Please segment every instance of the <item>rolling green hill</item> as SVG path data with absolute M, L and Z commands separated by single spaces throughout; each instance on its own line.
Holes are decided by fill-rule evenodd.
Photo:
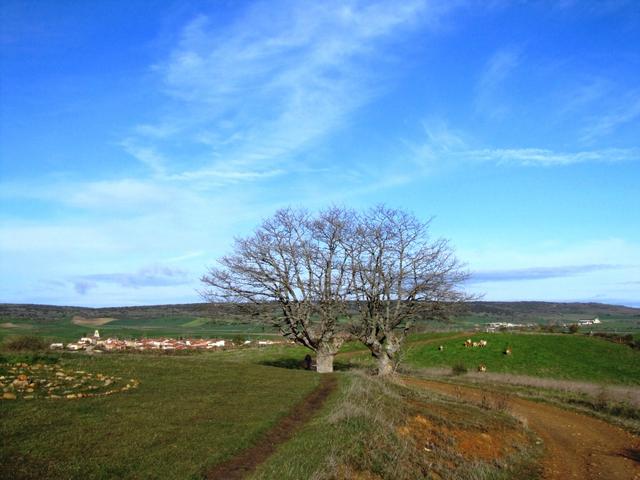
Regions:
M 189 336 L 200 337 L 250 335 L 272 335 L 277 333 L 268 319 L 278 311 L 275 305 L 267 304 L 257 308 L 250 305 L 197 303 L 188 304 L 98 308 L 20 304 L 0 304 L 0 338 L 10 335 L 34 334 L 61 340 L 70 340 L 86 334 L 97 328 L 106 335 L 130 337 L 151 336 Z M 463 330 L 482 329 L 489 322 L 531 323 L 547 327 L 600 317 L 602 324 L 588 328 L 595 331 L 613 331 L 627 333 L 640 333 L 640 309 L 621 306 L 589 303 L 509 302 L 472 302 L 467 305 L 467 311 L 447 322 L 417 321 L 417 329 L 434 329 Z
M 640 384 L 640 351 L 595 337 L 571 335 L 495 333 L 491 334 L 483 333 L 469 336 L 474 342 L 484 338 L 489 343 L 485 348 L 463 346 L 464 338 L 459 338 L 441 341 L 445 350 L 440 351 L 435 344 L 409 346 L 406 357 L 407 363 L 421 367 L 452 367 L 456 365 L 463 365 L 470 370 L 476 370 L 480 364 L 484 364 L 489 372 L 518 374 L 551 378 L 634 384 Z M 506 347 L 511 347 L 512 355 L 504 355 Z

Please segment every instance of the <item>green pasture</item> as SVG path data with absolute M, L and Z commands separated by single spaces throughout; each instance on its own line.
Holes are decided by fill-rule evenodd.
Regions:
M 202 478 L 209 469 L 259 441 L 262 434 L 318 384 L 319 374 L 299 369 L 306 350 L 299 347 L 275 346 L 179 356 L 151 354 L 58 355 L 58 362 L 68 371 L 78 370 L 140 380 L 139 388 L 105 397 L 73 399 L 0 400 L 0 478 L 25 479 L 80 479 L 143 478 L 188 479 Z M 408 479 L 421 477 L 426 470 L 456 480 L 471 478 L 498 479 L 535 477 L 537 452 L 532 440 L 519 444 L 512 455 L 497 462 L 462 461 L 455 443 L 445 441 L 437 451 L 425 455 L 422 445 L 398 433 L 412 415 L 423 415 L 440 424 L 482 433 L 486 428 L 509 429 L 520 428 L 515 420 L 498 411 L 489 411 L 420 391 L 415 391 L 350 369 L 348 363 L 338 360 L 338 387 L 319 412 L 249 477 L 258 479 L 351 478 L 351 473 L 366 472 L 378 478 Z
M 200 478 L 207 468 L 220 462 L 255 442 L 265 430 L 317 385 L 319 377 L 312 372 L 271 367 L 260 363 L 259 351 L 253 357 L 247 356 L 244 361 L 227 361 L 225 356 L 206 354 L 186 356 L 121 355 L 63 357 L 59 360 L 65 368 L 138 379 L 141 383 L 138 389 L 105 397 L 76 400 L 50 399 L 0 401 L 0 478 L 77 478 L 87 479 L 128 478 Z
M 484 364 L 489 372 L 510 373 L 553 378 L 629 384 L 640 384 L 640 351 L 634 350 L 627 346 L 613 343 L 597 338 L 580 335 L 556 334 L 541 334 L 483 333 L 468 336 L 474 341 L 484 339 L 489 342 L 486 348 L 468 348 L 463 346 L 463 338 L 442 341 L 443 351 L 438 350 L 438 344 L 416 345 L 407 344 L 406 362 L 415 367 L 451 367 L 455 365 L 463 365 L 470 370 L 476 370 L 479 364 Z M 512 356 L 503 353 L 509 345 L 512 349 Z
M 70 342 L 89 334 L 93 334 L 94 330 L 98 329 L 103 337 L 133 338 L 154 337 L 180 337 L 207 338 L 215 337 L 228 338 L 243 336 L 250 338 L 277 335 L 277 330 L 271 326 L 252 323 L 231 323 L 200 318 L 186 317 L 161 317 L 152 319 L 135 319 L 117 320 L 100 326 L 78 325 L 72 323 L 70 319 L 58 319 L 48 322 L 37 322 L 24 319 L 1 318 L 0 324 L 12 324 L 8 327 L 0 326 L 0 341 L 4 338 L 11 336 L 26 335 L 35 335 L 43 337 L 50 341 Z

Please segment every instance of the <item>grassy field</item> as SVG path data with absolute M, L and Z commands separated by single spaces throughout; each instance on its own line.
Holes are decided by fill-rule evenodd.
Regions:
M 544 377 L 627 384 L 640 384 L 640 352 L 629 347 L 582 335 L 522 334 L 501 333 L 470 335 L 471 340 L 487 339 L 488 345 L 484 348 L 464 348 L 463 339 L 443 340 L 444 351 L 439 351 L 436 344 L 407 346 L 406 362 L 415 367 L 452 367 L 460 364 L 471 370 L 476 370 L 479 364 L 484 364 L 490 372 L 512 373 Z M 503 353 L 509 345 L 514 353 L 508 356 Z
M 296 369 L 306 350 L 295 347 L 279 347 L 208 353 L 183 356 L 140 354 L 92 356 L 64 354 L 58 361 L 65 370 L 89 372 L 140 380 L 137 389 L 98 398 L 14 400 L 0 401 L 0 478 L 24 479 L 201 478 L 207 470 L 248 447 L 319 383 L 317 373 Z M 253 473 L 252 479 L 350 478 L 363 473 L 363 478 L 407 479 L 420 477 L 427 472 L 439 472 L 452 479 L 479 478 L 528 478 L 535 476 L 537 448 L 521 425 L 500 411 L 480 409 L 376 379 L 355 371 L 337 372 L 338 387 L 317 416 Z M 478 455 L 476 446 L 469 452 L 468 438 L 479 438 L 479 433 L 509 437 L 509 443 L 488 456 Z M 421 431 L 424 422 L 447 429 L 447 434 L 429 439 L 437 444 L 437 454 L 425 451 Z
M 206 469 L 248 446 L 317 384 L 319 378 L 311 372 L 262 366 L 258 361 L 227 361 L 224 356 L 201 354 L 186 356 L 119 355 L 65 357 L 59 361 L 67 369 L 139 379 L 140 386 L 135 390 L 104 397 L 75 400 L 51 399 L 0 401 L 0 478 L 200 478 Z
M 11 336 L 26 335 L 37 335 L 52 341 L 73 341 L 98 329 L 103 337 L 131 338 L 158 337 L 229 338 L 240 336 L 248 338 L 264 337 L 278 335 L 277 330 L 269 325 L 260 325 L 252 323 L 238 323 L 232 324 L 196 318 L 176 317 L 172 318 L 164 318 L 137 320 L 119 320 L 98 326 L 76 325 L 69 318 L 45 323 L 21 319 L 3 318 L 0 327 L 0 341 L 4 338 Z
M 72 341 L 94 330 L 95 326 L 74 324 L 73 319 L 81 318 L 90 322 L 94 319 L 109 318 L 114 320 L 98 327 L 104 335 L 124 338 L 139 337 L 179 336 L 200 337 L 232 337 L 237 336 L 254 337 L 276 335 L 277 331 L 265 320 L 265 313 L 277 313 L 273 306 L 263 306 L 260 314 L 256 316 L 257 312 L 234 304 L 201 304 L 167 305 L 92 309 L 76 307 L 0 304 L 0 341 L 6 336 L 32 334 L 45 337 L 52 341 Z M 599 317 L 602 324 L 580 328 L 582 332 L 597 331 L 625 333 L 640 333 L 640 310 L 617 306 L 597 304 L 558 304 L 538 302 L 476 302 L 469 305 L 469 312 L 454 318 L 447 322 L 417 321 L 416 328 L 420 331 L 456 331 L 482 329 L 491 322 L 531 323 L 545 328 L 560 324 L 569 324 L 577 321 Z
M 137 354 L 106 354 L 95 356 L 65 353 L 56 357 L 66 371 L 81 371 L 139 380 L 138 388 L 98 398 L 13 400 L 0 401 L 0 478 L 92 478 L 201 478 L 210 469 L 260 441 L 260 437 L 318 384 L 318 375 L 299 369 L 306 350 L 300 347 L 278 346 L 181 355 Z M 482 479 L 537 478 L 540 469 L 536 462 L 542 452 L 531 433 L 499 407 L 480 407 L 401 384 L 380 380 L 354 369 L 368 352 L 336 358 L 338 387 L 315 417 L 253 472 L 250 479 L 338 479 L 355 478 L 412 479 L 432 475 L 453 479 Z M 491 371 L 636 384 L 640 378 L 639 354 L 629 347 L 579 335 L 490 334 L 471 336 L 475 340 L 486 338 L 489 343 L 485 349 L 462 347 L 463 338 L 449 339 L 450 333 L 411 334 L 406 360 L 413 366 L 447 366 L 463 362 L 470 368 L 483 361 Z M 362 348 L 353 342 L 344 346 L 345 353 L 357 352 Z M 511 345 L 514 354 L 508 358 L 501 351 Z M 487 434 L 491 439 L 491 448 L 486 448 Z M 446 347 L 442 353 L 436 347 L 441 343 Z

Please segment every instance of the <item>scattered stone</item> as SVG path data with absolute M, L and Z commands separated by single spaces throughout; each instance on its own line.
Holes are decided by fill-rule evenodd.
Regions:
M 28 386 L 28 381 L 26 380 L 15 379 L 12 383 L 12 384 L 15 388 L 22 389 Z
M 101 373 L 93 374 L 80 370 L 76 370 L 72 373 L 57 365 L 48 365 L 38 364 L 31 366 L 24 363 L 6 364 L 0 364 L 0 369 L 2 381 L 0 384 L 0 394 L 2 399 L 26 399 L 31 400 L 39 398 L 63 399 L 76 399 L 105 396 L 127 391 L 138 386 L 140 381 L 131 378 L 128 383 L 120 377 L 106 375 Z M 108 386 L 111 390 L 105 390 Z

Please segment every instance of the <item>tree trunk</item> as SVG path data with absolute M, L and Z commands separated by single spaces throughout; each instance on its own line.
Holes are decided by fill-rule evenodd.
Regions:
M 393 373 L 394 369 L 394 364 L 392 359 L 387 352 L 383 350 L 377 357 L 378 366 L 377 369 L 377 374 L 380 376 L 385 376 Z
M 316 360 L 316 369 L 318 373 L 329 373 L 333 372 L 333 368 L 334 358 L 342 345 L 349 337 L 349 335 L 345 333 L 337 333 L 328 338 L 322 338 L 317 341 Z
M 374 342 L 369 347 L 377 361 L 377 375 L 384 376 L 394 373 L 401 347 L 402 338 L 400 338 L 392 332 L 387 334 L 386 338 L 381 342 Z
M 333 365 L 335 353 L 325 352 L 318 351 L 316 357 L 316 369 L 318 373 L 329 373 L 333 372 Z

